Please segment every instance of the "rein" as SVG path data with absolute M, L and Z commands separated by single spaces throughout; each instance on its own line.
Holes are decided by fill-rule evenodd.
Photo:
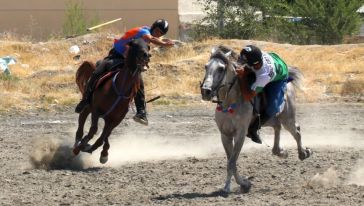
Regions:
M 219 97 L 219 90 L 224 87 L 228 86 L 228 89 L 224 96 L 224 99 L 226 99 L 235 83 L 236 83 L 238 78 L 237 75 L 234 76 L 231 82 L 222 84 L 220 83 L 224 80 L 223 79 L 225 79 L 224 83 L 225 81 L 226 83 L 226 73 L 227 73 L 225 69 L 224 74 L 224 78 L 223 77 L 219 82 L 219 85 L 216 90 L 217 101 L 212 101 L 215 103 L 222 104 L 222 102 Z M 225 63 L 226 68 L 229 66 Z M 235 67 L 233 64 L 234 69 L 235 71 Z
M 112 83 L 113 90 L 114 90 L 118 97 L 117 98 L 114 102 L 112 106 L 110 107 L 106 113 L 101 116 L 103 118 L 105 117 L 112 112 L 115 108 L 120 102 L 121 100 L 130 99 L 131 99 L 133 94 L 132 95 L 132 91 L 130 95 L 131 96 L 125 96 L 125 94 L 121 91 L 118 90 L 116 82 L 117 78 L 120 73 L 120 71 L 113 76 Z M 126 73 L 123 77 L 122 83 L 119 85 L 124 85 L 127 79 L 127 75 Z M 128 89 L 124 91 L 128 91 L 134 85 L 131 83 Z M 132 75 L 132 77 L 134 77 L 136 73 L 135 71 Z

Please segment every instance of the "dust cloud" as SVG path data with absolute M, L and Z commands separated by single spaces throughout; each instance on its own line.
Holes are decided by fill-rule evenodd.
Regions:
M 311 187 L 323 187 L 325 188 L 332 187 L 338 184 L 338 176 L 337 171 L 333 168 L 332 167 L 330 168 L 322 174 L 317 174 L 311 178 L 311 179 L 308 184 Z
M 50 137 L 37 138 L 33 143 L 33 150 L 30 156 L 30 161 L 33 168 L 52 169 L 71 169 L 75 170 L 101 166 L 116 167 L 129 163 L 134 163 L 144 161 L 154 161 L 174 159 L 182 159 L 187 157 L 206 158 L 213 154 L 225 156 L 219 133 L 212 135 L 187 137 L 189 136 L 179 137 L 164 136 L 144 134 L 135 135 L 131 130 L 121 135 L 112 135 L 110 139 L 109 161 L 104 165 L 99 163 L 100 154 L 102 147 L 90 154 L 81 152 L 76 158 L 72 153 L 72 142 L 67 141 Z M 363 147 L 364 141 L 353 141 L 359 135 L 353 131 L 353 133 L 343 134 L 327 131 L 317 134 L 308 130 L 302 132 L 302 139 L 303 145 L 309 147 L 314 151 L 318 147 Z M 262 149 L 269 150 L 272 148 L 274 139 L 271 128 L 263 128 L 262 133 L 263 141 L 263 145 L 254 144 L 248 137 L 243 145 L 243 152 L 252 149 Z M 363 185 L 364 183 L 363 177 L 364 167 L 362 160 L 350 177 L 349 184 L 353 183 Z M 296 148 L 296 143 L 293 137 L 286 131 L 282 129 L 281 145 L 285 148 Z M 323 176 L 314 177 L 314 182 L 322 182 Z M 74 132 L 70 128 L 70 134 Z M 344 137 L 351 137 L 350 139 Z
M 109 160 L 105 166 L 117 167 L 127 163 L 134 163 L 142 161 L 155 161 L 173 159 L 180 159 L 188 157 L 205 158 L 209 157 L 209 155 L 216 154 L 224 156 L 224 151 L 219 134 L 205 136 L 183 137 L 175 138 L 170 136 L 166 137 L 155 135 L 152 136 L 148 134 L 141 135 L 137 135 L 131 132 L 128 132 L 117 136 L 113 135 L 110 141 Z M 340 134 L 332 132 L 323 132 L 318 135 L 310 132 L 303 132 L 302 142 L 304 146 L 310 147 L 314 150 L 318 147 L 360 147 L 364 145 L 364 141 L 354 141 L 351 139 L 344 139 L 349 136 L 355 137 L 355 134 Z M 263 128 L 263 145 L 255 144 L 248 138 L 246 138 L 243 148 L 243 152 L 252 149 L 272 149 L 274 138 L 269 128 Z M 286 131 L 282 129 L 281 145 L 285 148 L 296 148 L 296 142 L 292 136 Z M 90 158 L 92 159 L 93 165 L 100 165 L 99 160 L 101 147 L 93 153 Z
M 219 138 L 203 137 L 183 138 L 176 138 L 156 136 L 138 136 L 131 134 L 114 138 L 110 141 L 109 160 L 107 165 L 113 167 L 117 167 L 123 164 L 128 163 L 144 161 L 154 161 L 172 159 L 180 159 L 188 157 L 205 158 L 214 153 L 219 153 L 224 152 Z M 98 162 L 98 159 L 94 160 Z
M 348 180 L 348 184 L 354 184 L 360 186 L 364 186 L 364 159 L 360 159 L 362 160 L 359 160 L 356 166 L 352 171 L 350 175 Z
M 44 169 L 48 170 L 61 169 L 65 169 L 78 170 L 87 168 L 91 166 L 91 162 L 82 156 L 80 155 L 76 157 L 72 154 L 72 147 L 70 143 L 62 140 L 53 138 L 45 137 L 40 137 L 33 140 L 32 145 L 33 150 L 31 152 L 29 158 L 30 163 L 32 168 L 37 169 Z

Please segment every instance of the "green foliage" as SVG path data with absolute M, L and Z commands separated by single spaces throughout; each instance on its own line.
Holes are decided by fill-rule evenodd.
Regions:
M 87 20 L 83 10 L 83 6 L 82 2 L 78 2 L 77 0 L 68 0 L 66 4 L 66 8 L 65 17 L 66 15 L 65 21 L 63 25 L 63 34 L 66 36 L 70 36 L 81 35 L 87 33 L 86 29 L 87 29 L 88 26 L 93 25 L 98 23 L 99 21 L 97 16 L 94 16 L 92 20 L 88 23 Z
M 304 28 L 311 37 L 310 42 L 306 43 L 334 44 L 341 43 L 345 35 L 351 35 L 355 34 L 358 30 L 360 26 L 361 20 L 360 15 L 356 11 L 363 5 L 364 1 L 362 0 L 315 0 L 296 0 L 296 4 L 294 6 L 294 10 L 296 14 L 300 16 L 305 17 L 303 22 Z
M 66 5 L 66 14 L 65 12 L 66 17 L 65 21 L 63 25 L 63 34 L 67 36 L 70 36 L 82 34 L 86 33 L 86 21 L 84 13 L 82 7 L 82 3 L 76 1 L 76 2 L 69 0 Z
M 266 0 L 198 0 L 204 7 L 206 17 L 196 24 L 193 30 L 193 38 L 198 39 L 209 37 L 229 38 L 266 40 L 299 44 L 334 44 L 341 43 L 346 36 L 355 34 L 359 29 L 361 21 L 360 15 L 356 12 L 358 8 L 364 4 L 364 0 L 278 0 L 274 1 Z M 291 17 L 302 17 L 299 21 Z
M 261 32 L 263 27 L 261 19 L 261 15 L 259 12 L 259 7 L 251 7 L 250 5 L 252 2 L 256 5 L 261 2 L 264 2 L 265 0 L 256 1 L 252 0 L 198 0 L 204 7 L 207 16 L 197 23 L 194 29 L 194 38 L 204 38 L 208 36 L 211 36 L 223 38 L 238 38 L 247 39 L 251 38 L 255 36 L 260 32 Z

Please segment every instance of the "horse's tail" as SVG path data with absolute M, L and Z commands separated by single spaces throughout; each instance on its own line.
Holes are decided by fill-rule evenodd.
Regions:
M 294 67 L 289 67 L 289 79 L 291 79 L 291 81 L 290 81 L 295 87 L 296 88 L 300 89 L 301 91 L 303 88 L 303 82 L 304 78 L 303 74 L 298 68 Z
M 84 61 L 80 66 L 77 71 L 76 74 L 76 83 L 78 86 L 81 93 L 84 94 L 86 87 L 87 82 L 90 77 L 92 74 L 92 73 L 96 68 L 95 64 L 89 61 Z

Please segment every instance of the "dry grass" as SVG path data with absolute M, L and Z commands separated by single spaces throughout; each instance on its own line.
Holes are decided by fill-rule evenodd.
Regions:
M 162 51 L 152 51 L 152 59 L 151 68 L 143 74 L 148 98 L 158 95 L 165 96 L 154 104 L 187 104 L 193 101 L 199 100 L 199 83 L 202 79 L 204 74 L 204 65 L 209 57 L 209 53 L 213 46 L 220 44 L 224 44 L 233 48 L 238 52 L 242 46 L 252 43 L 257 45 L 267 51 L 273 51 L 280 55 L 289 65 L 296 66 L 302 70 L 306 78 L 304 91 L 299 93 L 299 101 L 313 102 L 324 100 L 337 100 L 364 101 L 364 44 L 354 44 L 327 46 L 316 45 L 304 46 L 298 46 L 287 44 L 278 44 L 267 42 L 240 40 L 208 40 L 203 42 L 190 43 L 180 48 L 174 48 Z M 24 41 L 16 41 L 10 38 L 6 38 L 0 41 L 1 48 L 0 57 L 10 55 L 17 58 L 17 64 L 9 66 L 13 75 L 9 78 L 5 77 L 0 77 L 0 111 L 22 111 L 31 109 L 50 110 L 74 106 L 79 99 L 80 95 L 74 82 L 74 75 L 79 65 L 82 60 L 90 60 L 95 61 L 104 57 L 107 53 L 112 43 L 113 35 L 104 33 L 82 36 L 74 39 L 32 43 Z M 81 60 L 73 60 L 73 55 L 67 51 L 74 43 L 81 47 Z

